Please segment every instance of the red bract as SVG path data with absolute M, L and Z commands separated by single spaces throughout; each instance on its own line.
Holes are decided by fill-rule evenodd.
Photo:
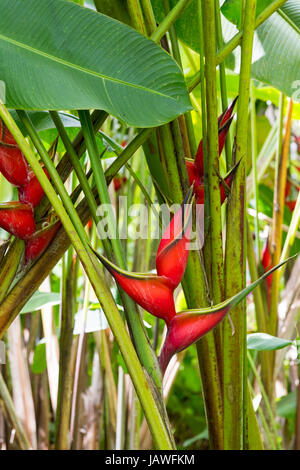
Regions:
M 189 178 L 190 185 L 194 183 L 194 192 L 196 196 L 196 204 L 204 204 L 204 180 L 203 147 L 203 140 L 201 140 L 197 150 L 195 160 L 186 160 L 186 164 Z M 224 112 L 218 119 L 219 133 L 219 155 L 221 155 L 229 129 L 233 119 L 232 114 L 237 98 L 236 98 L 228 108 Z M 221 198 L 223 204 L 226 197 L 224 189 L 223 184 L 220 184 Z M 228 183 L 225 178 L 225 180 L 229 187 L 231 183 L 232 179 L 229 172 L 227 176 L 228 178 Z
M 19 203 L 12 202 L 10 203 L 0 204 L 0 227 L 15 236 L 21 239 L 25 240 L 32 236 L 36 229 L 33 213 L 31 205 Z
M 6 179 L 12 184 L 17 186 L 21 186 L 27 183 L 29 179 L 29 167 L 26 160 L 9 131 L 0 120 L 0 170 L 3 174 Z
M 126 183 L 127 179 L 126 177 L 116 177 L 112 179 L 114 180 L 113 181 L 114 187 L 115 192 L 119 191 L 124 184 Z
M 40 256 L 50 243 L 58 230 L 60 226 L 60 222 L 56 222 L 34 233 L 32 237 L 26 241 L 25 252 L 25 263 L 33 261 Z
M 221 303 L 210 308 L 194 309 L 182 312 L 173 317 L 168 326 L 168 332 L 160 354 L 159 361 L 162 371 L 164 372 L 172 356 L 186 348 L 197 341 L 220 323 L 227 313 L 235 307 L 249 294 L 254 290 L 254 288 L 277 269 L 291 259 L 295 258 L 298 254 L 289 258 L 270 270 L 253 283 L 231 298 Z
M 197 170 L 193 164 L 190 160 L 186 160 L 187 168 L 190 182 L 193 181 L 194 183 L 194 191 L 196 198 L 196 204 L 204 204 L 205 199 L 204 198 L 205 189 L 204 184 L 204 178 L 200 178 L 197 174 Z M 226 185 L 230 189 L 233 179 L 234 175 L 237 169 L 240 162 L 238 162 L 227 174 L 224 178 L 224 180 L 220 182 L 220 193 L 221 205 L 226 200 L 227 194 L 225 188 Z
M 219 139 L 219 156 L 223 149 L 228 131 L 232 121 L 231 117 L 238 97 L 236 97 L 228 108 L 220 115 L 218 119 Z M 199 173 L 199 177 L 204 177 L 203 154 L 203 138 L 199 144 L 194 162 L 195 166 Z
M 21 202 L 32 204 L 33 208 L 37 206 L 41 200 L 44 194 L 44 191 L 39 181 L 33 172 L 31 170 L 29 177 L 29 181 L 22 187 L 18 188 L 19 198 Z M 49 173 L 44 167 L 43 169 L 47 177 L 49 178 Z
M 192 191 L 192 187 L 179 210 L 172 219 L 164 233 L 158 249 L 156 261 L 157 275 L 152 275 L 136 273 L 130 273 L 119 268 L 102 256 L 95 252 L 97 256 L 113 276 L 125 292 L 142 307 L 156 317 L 164 319 L 168 325 L 172 319 L 176 315 L 173 294 L 174 290 L 180 282 L 185 271 L 189 253 L 188 248 L 189 237 L 191 229 L 192 203 L 191 205 Z

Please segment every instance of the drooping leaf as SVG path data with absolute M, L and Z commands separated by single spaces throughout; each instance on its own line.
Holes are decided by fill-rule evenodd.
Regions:
M 111 18 L 65 0 L 27 0 L 25 9 L 23 0 L 0 0 L 0 79 L 6 83 L 6 105 L 11 108 L 35 110 L 52 109 L 103 109 L 132 126 L 149 127 L 160 125 L 170 120 L 191 108 L 187 91 L 182 73 L 174 60 L 157 45 L 131 28 Z
M 264 351 L 279 350 L 294 343 L 291 341 L 276 337 L 270 335 L 265 333 L 254 333 L 247 335 L 247 348 L 250 350 Z
M 282 397 L 277 403 L 276 410 L 276 414 L 279 416 L 287 418 L 295 414 L 296 413 L 297 401 L 297 392 L 296 390 Z
M 254 51 L 252 69 L 252 76 L 257 79 L 273 86 L 289 96 L 294 96 L 294 101 L 300 102 L 299 66 L 300 68 L 300 5 L 298 0 L 288 0 L 281 8 L 270 17 L 256 30 L 254 44 Z M 242 0 L 237 0 L 231 1 L 227 0 L 221 10 L 228 20 L 232 21 L 240 26 L 240 21 L 237 4 L 242 4 Z M 272 1 L 268 0 L 260 0 L 258 3 L 258 14 Z M 226 37 L 226 42 L 231 38 Z
M 26 304 L 21 311 L 22 314 L 27 313 L 39 310 L 44 307 L 47 306 L 55 305 L 60 304 L 60 295 L 59 293 L 51 292 L 42 292 L 36 291 L 30 299 Z

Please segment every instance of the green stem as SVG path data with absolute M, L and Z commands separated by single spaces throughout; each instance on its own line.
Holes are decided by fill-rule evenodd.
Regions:
M 246 252 L 245 201 L 246 171 L 247 140 L 248 130 L 248 106 L 250 90 L 250 78 L 253 40 L 255 23 L 256 0 L 247 0 L 246 2 L 241 51 L 241 61 L 237 118 L 236 153 L 234 163 L 241 160 L 232 185 L 231 194 L 228 202 L 227 215 L 225 277 L 226 297 L 231 296 L 245 287 Z M 224 449 L 237 450 L 245 448 L 247 396 L 247 377 L 245 369 L 247 364 L 245 359 L 246 345 L 246 305 L 243 301 L 231 314 L 235 328 L 235 332 L 233 336 L 231 326 L 228 321 L 224 322 L 224 361 L 223 365 L 224 377 Z
M 269 399 L 268 398 L 266 391 L 261 380 L 260 376 L 256 367 L 249 351 L 247 353 L 247 358 L 249 362 L 251 368 L 257 381 L 264 400 L 269 417 L 272 428 L 273 434 L 277 439 L 277 429 L 276 424 Z M 277 443 L 277 449 L 281 449 L 280 448 Z
M 219 66 L 220 81 L 220 85 L 222 105 L 223 112 L 228 106 L 227 90 L 226 79 L 225 64 L 223 61 Z M 222 31 L 221 19 L 220 4 L 219 0 L 215 0 L 216 27 L 216 34 L 218 50 L 222 48 L 224 45 Z M 232 157 L 231 153 L 232 143 L 231 145 L 230 132 L 226 139 L 225 144 L 226 166 L 227 171 L 229 171 L 231 164 Z
M 26 159 L 39 180 L 46 194 L 62 222 L 85 270 L 106 316 L 120 349 L 137 392 L 157 448 L 163 450 L 172 449 L 173 447 L 168 433 L 139 361 L 119 312 L 104 279 L 103 275 L 99 269 L 99 265 L 95 258 L 91 256 L 82 242 L 65 209 L 39 163 L 25 139 L 2 102 L 0 102 L 0 115 L 15 139 Z M 46 161 L 56 183 L 59 178 L 52 163 L 47 155 Z M 64 191 L 61 191 L 60 195 L 63 200 Z M 79 225 L 83 227 L 79 218 Z M 61 187 L 58 181 L 57 188 Z
M 156 30 L 152 33 L 151 38 L 153 41 L 158 43 L 165 34 L 173 24 L 180 15 L 182 12 L 191 1 L 192 0 L 179 0 L 174 7 L 165 17 Z
M 251 80 L 250 87 L 251 111 L 251 152 L 252 158 L 253 180 L 254 194 L 256 214 L 255 219 L 255 238 L 256 248 L 258 260 L 260 260 L 260 245 L 259 230 L 258 207 L 259 195 L 258 190 L 257 167 L 257 137 L 256 114 L 254 88 L 253 80 Z
M 24 241 L 19 239 L 15 239 L 10 246 L 6 254 L 4 259 L 1 263 L 0 276 L 0 305 L 9 289 L 17 271 L 24 248 Z
M 218 53 L 216 59 L 216 64 L 218 65 L 223 62 L 226 58 L 235 48 L 241 44 L 243 36 L 243 31 L 238 33 L 227 43 L 222 48 Z M 263 10 L 263 11 L 256 19 L 254 29 L 256 29 L 274 13 L 281 6 L 287 1 L 285 0 L 276 0 Z M 192 77 L 187 81 L 187 86 L 190 92 L 200 83 L 201 77 L 199 72 Z

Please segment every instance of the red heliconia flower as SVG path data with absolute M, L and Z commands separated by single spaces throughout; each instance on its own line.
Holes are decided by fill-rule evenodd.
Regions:
M 204 204 L 205 199 L 204 198 L 205 189 L 204 182 L 204 177 L 200 178 L 198 175 L 194 165 L 190 160 L 186 160 L 186 163 L 190 182 L 193 181 L 194 183 L 194 191 L 196 198 L 196 204 L 201 205 L 199 204 Z M 225 189 L 225 185 L 230 188 L 236 171 L 238 167 L 240 162 L 238 162 L 227 174 L 224 178 L 219 184 L 220 188 L 220 193 L 221 205 L 226 200 L 227 194 Z
M 114 188 L 115 192 L 118 192 L 125 183 L 126 183 L 127 179 L 126 177 L 114 177 L 113 180 Z
M 204 180 L 203 147 L 203 140 L 201 140 L 197 150 L 195 160 L 186 159 L 186 163 L 190 185 L 194 183 L 194 192 L 196 196 L 196 204 L 204 204 Z M 232 114 L 237 98 L 235 98 L 231 105 L 226 109 L 218 119 L 219 133 L 219 155 L 221 155 L 229 129 L 233 119 Z M 234 171 L 232 169 L 232 176 L 230 171 L 225 179 L 226 184 L 230 187 L 232 180 Z M 220 184 L 221 198 L 221 204 L 226 199 L 226 195 L 223 184 Z
M 0 204 L 0 227 L 18 238 L 26 240 L 32 236 L 36 229 L 32 207 L 31 205 L 17 202 L 8 202 L 10 203 Z
M 16 186 L 22 186 L 28 182 L 29 178 L 29 166 L 26 160 L 18 146 L 13 137 L 7 128 L 1 120 L 0 122 L 0 170 L 6 179 L 12 184 Z
M 38 258 L 48 246 L 54 237 L 60 226 L 60 221 L 53 223 L 42 229 L 37 231 L 26 241 L 25 250 L 25 263 L 31 262 Z
M 210 308 L 197 309 L 193 309 L 180 313 L 173 317 L 168 326 L 168 330 L 167 335 L 160 353 L 159 361 L 162 371 L 164 372 L 172 356 L 193 344 L 219 324 L 228 312 L 238 305 L 244 298 L 254 290 L 254 288 L 277 269 L 291 259 L 295 258 L 298 254 L 287 259 L 266 273 L 257 280 L 237 294 L 231 298 L 221 303 Z
M 188 193 L 182 205 L 170 222 L 164 233 L 158 248 L 156 263 L 157 275 L 153 274 L 130 273 L 119 268 L 101 255 L 95 252 L 96 255 L 116 280 L 124 291 L 137 303 L 143 308 L 153 315 L 164 320 L 168 325 L 176 313 L 173 295 L 174 290 L 180 282 L 185 271 L 189 253 L 188 246 L 191 229 L 192 213 L 192 187 Z
M 232 121 L 231 117 L 238 97 L 236 97 L 231 104 L 218 118 L 219 140 L 219 156 L 223 149 L 228 131 Z M 195 166 L 199 173 L 199 176 L 202 177 L 204 176 L 204 172 L 203 157 L 204 159 L 203 150 L 203 138 L 199 144 L 194 162 Z
M 29 176 L 29 181 L 23 186 L 18 188 L 19 198 L 20 202 L 28 203 L 35 207 L 39 204 L 44 194 L 44 191 L 38 179 L 34 173 L 31 170 Z M 49 174 L 45 167 L 43 170 L 49 179 Z
M 273 267 L 272 262 L 272 257 L 269 244 L 269 239 L 267 238 L 264 248 L 263 247 L 261 262 L 265 272 L 266 272 Z M 267 288 L 267 298 L 269 307 L 270 307 L 271 297 L 272 276 L 273 275 L 269 275 L 266 280 Z

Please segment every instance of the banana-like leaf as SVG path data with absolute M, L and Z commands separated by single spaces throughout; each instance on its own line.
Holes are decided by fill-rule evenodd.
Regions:
M 300 61 L 300 4 L 298 0 L 288 0 L 283 6 L 268 19 L 257 29 L 254 42 L 254 52 L 252 68 L 252 76 L 258 80 L 271 85 L 289 96 L 294 95 L 294 100 L 300 102 L 300 79 L 299 75 Z M 235 2 L 230 2 L 226 0 L 222 8 L 223 13 L 227 19 L 234 21 L 238 26 L 240 22 L 239 16 L 235 10 L 236 3 L 240 2 L 241 5 L 242 0 L 235 0 Z M 272 2 L 268 0 L 259 0 L 258 5 L 260 13 L 261 11 L 261 6 Z
M 65 0 L 25 0 L 0 0 L 0 79 L 6 83 L 6 105 L 11 108 L 32 110 L 87 109 L 103 109 L 132 126 L 151 127 L 163 124 L 191 108 L 189 99 L 182 72 L 173 59 L 157 45 L 131 28 L 109 17 Z
M 258 28 L 255 33 L 252 72 L 252 77 L 274 87 L 283 92 L 288 96 L 294 95 L 294 101 L 300 101 L 299 71 L 300 67 L 300 0 L 288 0 L 285 4 Z M 199 53 L 199 32 L 197 6 L 199 0 L 192 0 L 175 23 L 176 32 L 179 38 L 192 49 Z M 226 0 L 222 7 L 222 28 L 224 41 L 228 42 L 238 31 L 236 25 L 240 24 L 238 12 L 241 12 L 241 0 Z M 157 21 L 161 22 L 165 15 L 163 2 L 159 0 L 151 0 Z M 258 15 L 272 0 L 257 0 L 257 11 Z M 238 65 L 240 52 L 236 48 L 234 55 Z M 178 0 L 170 0 L 170 6 L 174 7 Z M 230 68 L 234 66 L 231 57 Z M 231 19 L 235 24 L 229 23 Z

